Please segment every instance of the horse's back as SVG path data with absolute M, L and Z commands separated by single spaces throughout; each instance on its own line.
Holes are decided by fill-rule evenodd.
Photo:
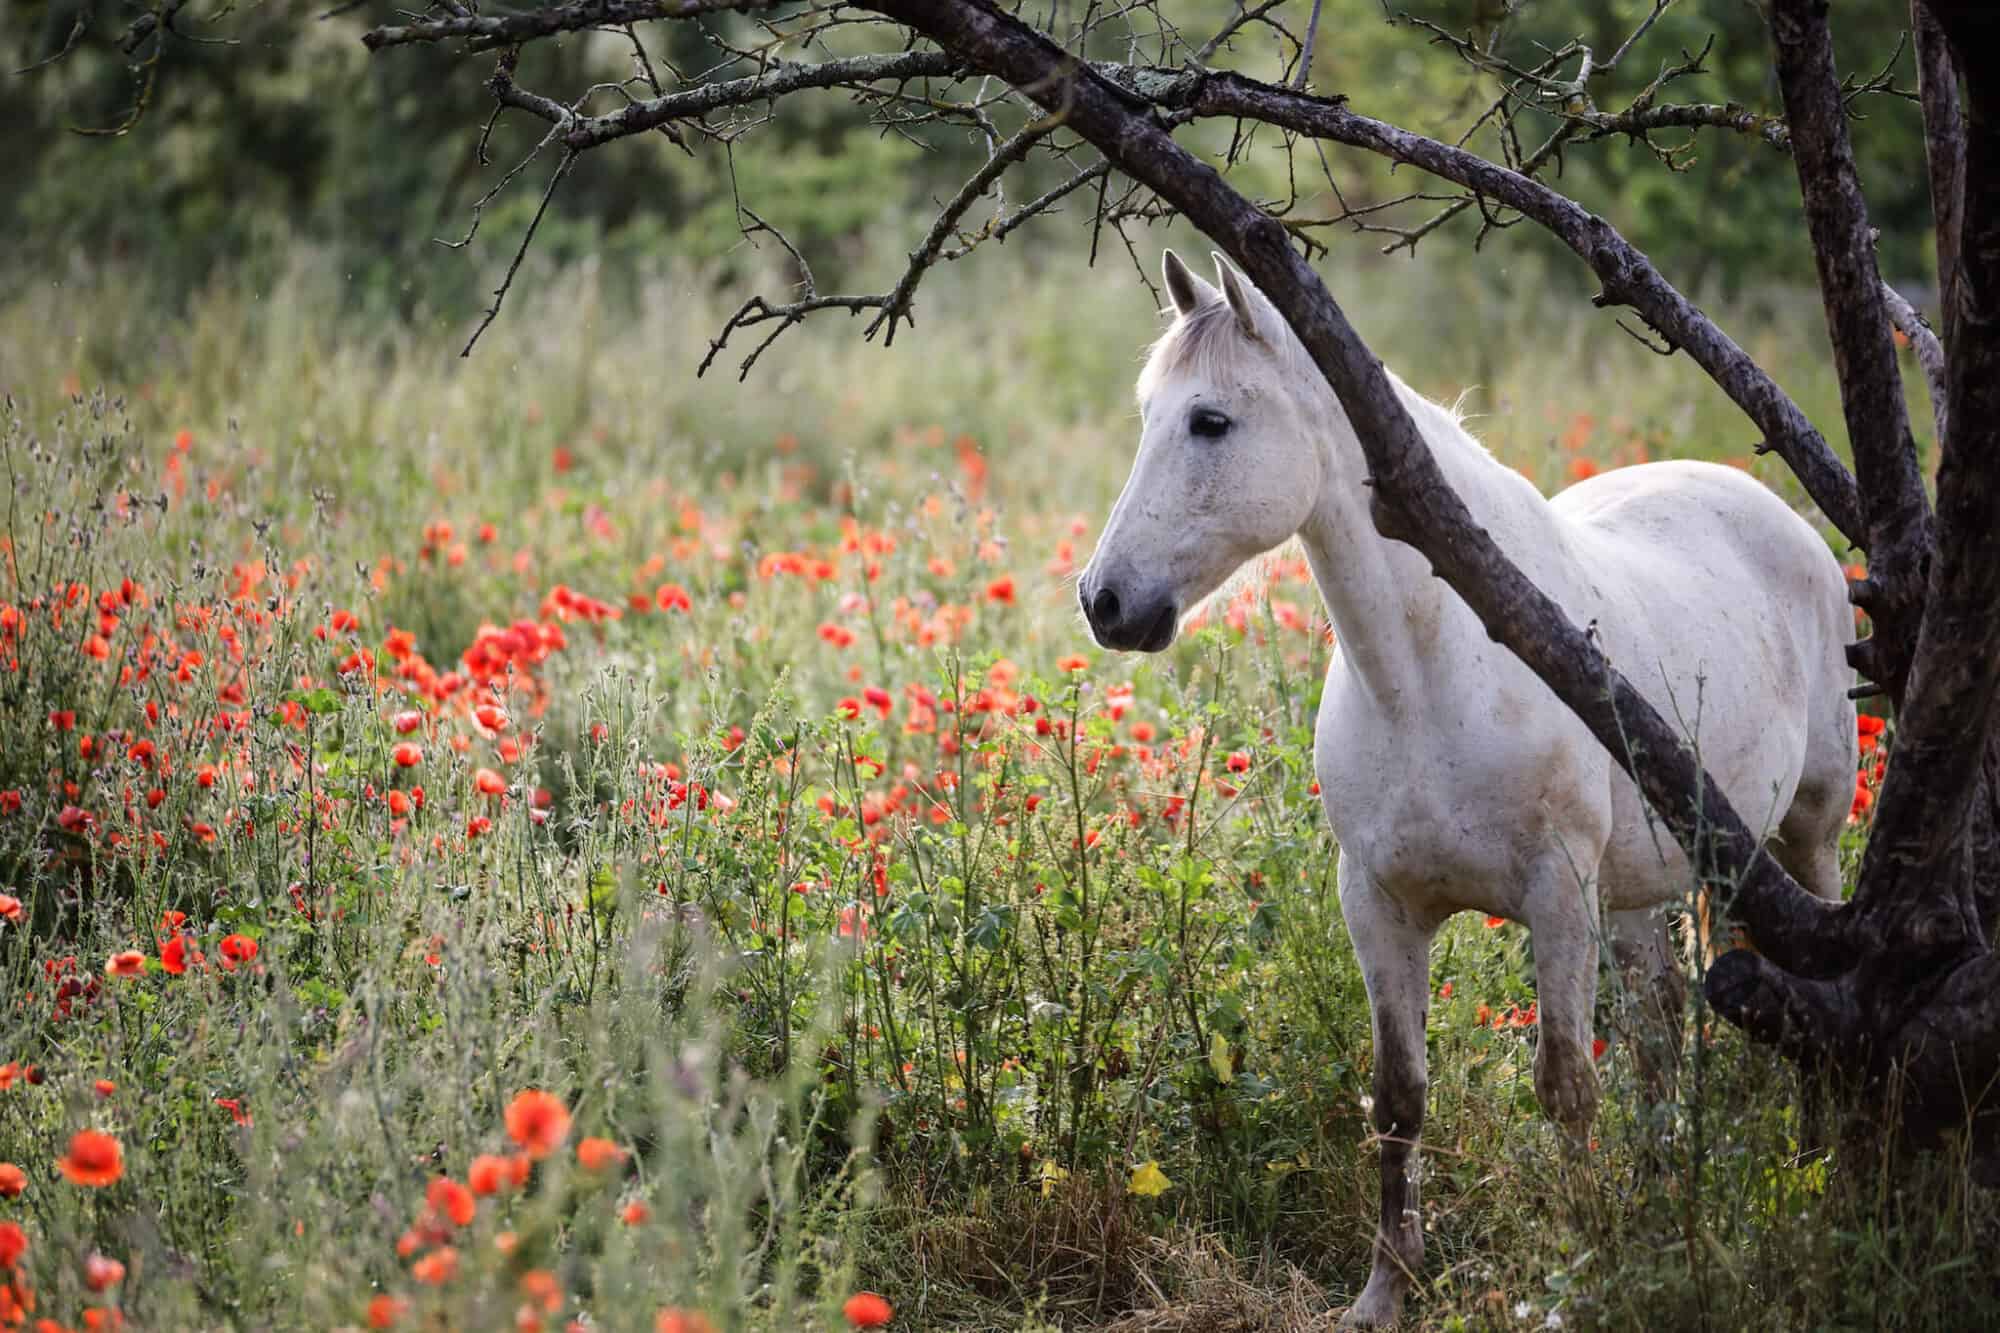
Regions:
M 1799 686 L 1818 679 L 1826 662 L 1844 670 L 1842 651 L 1852 625 L 1841 567 L 1817 532 L 1769 489 L 1736 468 L 1689 461 L 1670 461 L 1617 470 L 1572 487 L 1553 498 L 1550 507 L 1563 519 L 1580 572 L 1598 594 L 1621 602 L 1610 619 L 1617 624 L 1636 612 L 1629 649 L 1658 647 L 1667 658 L 1718 650 L 1725 643 L 1776 635 L 1772 648 Z
M 1840 565 L 1819 535 L 1771 491 L 1737 469 L 1678 460 L 1610 472 L 1563 492 L 1550 503 L 1563 519 L 1606 651 L 1628 679 L 1666 715 L 1694 734 L 1703 760 L 1747 822 L 1778 827 L 1797 802 L 1826 807 L 1852 785 L 1854 727 L 1844 650 L 1853 626 Z M 1620 874 L 1679 873 L 1678 857 L 1663 867 L 1655 844 L 1640 828 L 1637 791 L 1619 782 L 1619 828 L 1606 855 L 1607 890 Z

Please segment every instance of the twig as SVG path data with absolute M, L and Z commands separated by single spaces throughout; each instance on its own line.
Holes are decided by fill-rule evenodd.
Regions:
M 1947 403 L 1948 377 L 1944 349 L 1937 335 L 1923 316 L 1899 291 L 1885 281 L 1881 285 L 1890 323 L 1909 341 L 1924 375 L 1932 407 L 1937 440 L 1940 444 L 1947 439 L 1948 407 Z
M 1313 5 L 1308 21 L 1305 38 L 1300 51 L 1297 68 L 1292 84 L 1295 89 L 1303 89 L 1307 82 L 1321 14 L 1322 0 L 1313 0 Z
M 493 304 L 489 307 L 460 354 L 462 358 L 469 356 L 476 342 L 497 316 L 536 231 L 540 224 L 557 187 L 577 159 L 578 153 L 571 151 L 565 153 L 546 187 L 536 211 L 508 268 L 502 283 L 495 291 Z
M 994 149 L 985 162 L 938 213 L 920 247 L 909 256 L 908 266 L 889 296 L 889 300 L 864 331 L 864 339 L 872 339 L 878 330 L 885 331 L 884 346 L 892 345 L 898 318 L 914 327 L 909 304 L 923 273 L 936 261 L 960 218 L 1005 171 L 1023 159 L 1033 146 L 1057 127 L 1054 118 L 1033 122 Z

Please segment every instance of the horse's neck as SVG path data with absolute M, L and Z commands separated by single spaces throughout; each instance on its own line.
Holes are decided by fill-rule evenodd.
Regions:
M 1427 695 L 1427 685 L 1457 674 L 1452 668 L 1463 663 L 1462 646 L 1453 642 L 1452 626 L 1464 623 L 1451 605 L 1458 598 L 1412 546 L 1382 537 L 1373 524 L 1356 441 L 1329 439 L 1321 447 L 1350 452 L 1322 470 L 1328 479 L 1300 535 L 1342 653 L 1360 682 L 1385 706 Z M 1399 384 L 1395 385 L 1448 481 L 1478 523 L 1509 551 L 1540 550 L 1554 555 L 1561 542 L 1546 501 L 1466 434 L 1447 412 Z

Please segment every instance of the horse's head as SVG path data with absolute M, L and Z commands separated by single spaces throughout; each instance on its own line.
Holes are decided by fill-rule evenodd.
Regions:
M 1217 254 L 1219 289 L 1203 282 L 1168 250 L 1163 275 L 1178 317 L 1154 348 L 1138 383 L 1143 432 L 1133 469 L 1078 585 L 1079 599 L 1096 641 L 1110 649 L 1155 652 L 1171 644 L 1183 614 L 1222 585 L 1244 562 L 1283 543 L 1306 522 L 1320 492 L 1325 461 L 1309 414 L 1317 398 L 1305 387 L 1319 382 L 1296 341 L 1270 303 Z

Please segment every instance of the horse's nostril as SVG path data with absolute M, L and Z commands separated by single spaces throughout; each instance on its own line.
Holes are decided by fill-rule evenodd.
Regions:
M 1100 626 L 1114 625 L 1118 621 L 1120 606 L 1118 596 L 1110 588 L 1101 588 L 1096 594 L 1089 610 L 1090 618 Z

